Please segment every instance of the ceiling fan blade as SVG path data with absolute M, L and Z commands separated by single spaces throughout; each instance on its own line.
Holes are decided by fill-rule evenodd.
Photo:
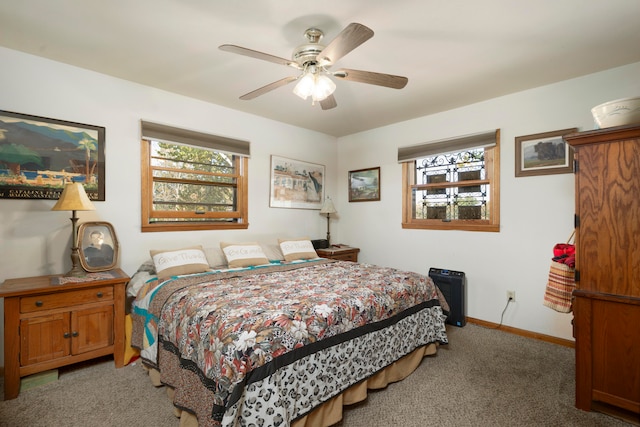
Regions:
M 375 35 L 372 29 L 358 23 L 351 23 L 344 29 L 317 55 L 316 60 L 320 66 L 328 67 Z
M 294 76 L 290 76 L 271 83 L 253 91 L 241 96 L 240 99 L 245 100 L 250 100 L 276 89 L 289 83 L 293 81 L 297 80 L 298 77 Z
M 345 80 L 377 85 L 397 89 L 401 89 L 405 87 L 408 82 L 408 78 L 400 76 L 364 71 L 349 69 L 343 69 L 330 73 L 335 77 Z
M 218 47 L 224 51 L 238 54 L 250 57 L 267 61 L 279 64 L 292 67 L 297 69 L 301 69 L 300 65 L 295 62 L 291 60 L 279 57 L 254 50 L 242 47 L 235 45 L 228 44 L 224 44 Z
M 338 105 L 333 95 L 329 95 L 328 97 L 321 101 L 320 102 L 320 103 L 322 110 L 326 110 L 334 108 Z

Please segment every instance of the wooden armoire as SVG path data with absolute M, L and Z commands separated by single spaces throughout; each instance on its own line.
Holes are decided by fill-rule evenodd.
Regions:
M 597 410 L 640 423 L 640 125 L 616 127 L 570 134 L 564 138 L 575 150 L 576 212 L 576 289 L 573 294 L 574 330 L 576 357 L 576 407 L 585 410 Z

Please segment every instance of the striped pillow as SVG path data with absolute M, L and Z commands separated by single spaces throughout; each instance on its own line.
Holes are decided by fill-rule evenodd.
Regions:
M 173 276 L 197 273 L 208 271 L 210 267 L 202 247 L 202 245 L 174 250 L 151 250 L 150 252 L 156 271 L 159 281 Z
M 221 242 L 220 246 L 227 260 L 229 268 L 233 268 L 246 267 L 265 264 L 269 264 L 269 261 L 267 257 L 259 244 L 254 242 L 244 243 L 235 243 Z
M 309 238 L 303 238 L 301 239 L 279 239 L 278 241 L 282 252 L 286 261 L 290 261 L 319 258 Z

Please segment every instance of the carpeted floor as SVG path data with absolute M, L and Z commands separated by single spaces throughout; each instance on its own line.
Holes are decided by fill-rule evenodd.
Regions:
M 383 390 L 371 392 L 365 402 L 353 406 L 344 412 L 344 419 L 336 427 L 401 426 L 405 427 L 446 426 L 632 426 L 627 423 L 603 414 L 580 411 L 574 408 L 574 353 L 572 349 L 469 324 L 462 328 L 448 327 L 450 345 L 441 347 L 436 357 L 427 357 L 410 377 Z M 179 421 L 174 417 L 164 388 L 153 388 L 139 363 L 115 370 L 112 360 L 108 359 L 69 368 L 61 368 L 59 380 L 23 392 L 14 400 L 0 402 L 0 426 L 141 426 L 178 427 Z

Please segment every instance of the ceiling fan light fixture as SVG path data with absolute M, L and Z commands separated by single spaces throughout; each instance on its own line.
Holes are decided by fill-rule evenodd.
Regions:
M 312 95 L 313 102 L 325 100 L 329 96 L 335 91 L 336 87 L 335 83 L 326 75 L 316 75 L 315 84 Z
M 327 76 L 323 74 L 319 74 L 317 68 L 313 66 L 309 66 L 305 71 L 293 90 L 294 94 L 305 100 L 311 95 L 313 102 L 318 102 L 323 100 L 330 96 L 335 91 L 336 87 L 335 83 Z
M 225 44 L 218 47 L 222 50 L 294 68 L 303 72 L 299 75 L 285 77 L 240 96 L 240 100 L 249 100 L 265 94 L 292 82 L 297 82 L 293 90 L 294 94 L 305 100 L 312 96 L 312 105 L 319 102 L 323 110 L 328 110 L 336 107 L 337 103 L 333 96 L 336 86 L 331 76 L 343 80 L 358 82 L 397 89 L 403 89 L 409 80 L 405 77 L 359 70 L 341 70 L 330 72 L 329 68 L 347 54 L 371 38 L 375 34 L 372 30 L 364 25 L 357 23 L 350 23 L 331 41 L 326 46 L 319 43 L 323 35 L 322 31 L 313 27 L 305 31 L 306 43 L 294 49 L 291 60 L 235 45 Z
M 295 94 L 304 100 L 313 94 L 315 85 L 315 75 L 307 71 L 300 80 L 294 87 L 293 92 Z

